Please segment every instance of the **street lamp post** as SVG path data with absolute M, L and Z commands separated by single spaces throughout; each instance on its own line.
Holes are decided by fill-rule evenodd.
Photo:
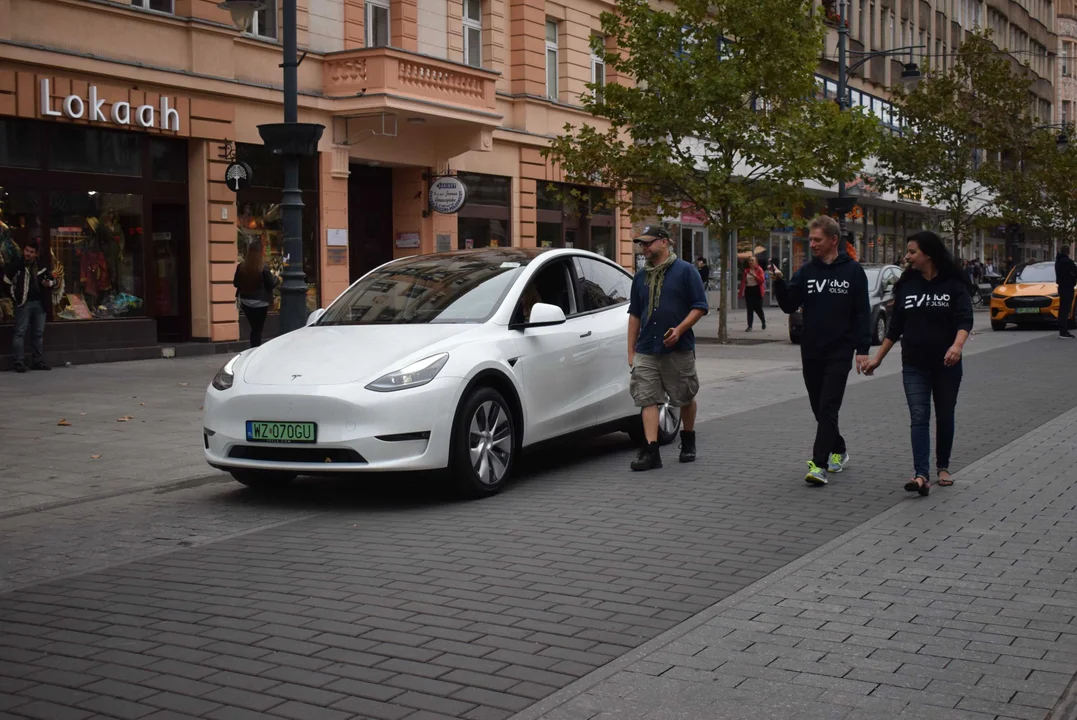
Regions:
M 850 67 L 847 56 L 851 52 L 847 50 L 849 32 L 846 22 L 846 12 L 848 0 L 839 0 L 838 41 L 838 76 L 837 99 L 840 108 L 843 112 L 848 106 L 848 75 L 874 58 L 894 55 L 908 51 L 910 55 L 910 62 L 905 63 L 901 76 L 902 82 L 913 86 L 921 77 L 920 69 L 911 59 L 912 50 L 924 47 L 923 45 L 907 46 L 887 50 L 866 52 L 853 52 L 859 57 Z M 845 180 L 838 182 L 838 197 L 830 202 L 830 209 L 837 213 L 842 240 L 846 240 L 846 216 L 852 209 L 856 199 L 848 197 Z
M 259 125 L 258 129 L 265 145 L 273 154 L 280 155 L 284 160 L 284 185 L 281 204 L 284 239 L 284 268 L 281 289 L 280 332 L 285 333 L 303 327 L 307 317 L 306 301 L 307 287 L 303 267 L 302 220 L 302 191 L 299 186 L 299 159 L 315 155 L 324 128 L 321 124 L 298 123 L 298 94 L 297 69 L 303 58 L 298 58 L 297 41 L 297 0 L 282 0 L 281 10 L 284 123 Z M 261 0 L 223 0 L 218 6 L 231 12 L 234 25 L 242 32 L 249 29 L 256 10 L 264 9 L 265 3 Z

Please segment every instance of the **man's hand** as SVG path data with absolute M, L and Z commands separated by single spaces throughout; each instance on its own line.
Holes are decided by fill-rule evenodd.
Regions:
M 952 367 L 961 361 L 963 349 L 956 344 L 948 349 L 943 360 L 946 367 Z
M 877 368 L 881 365 L 881 361 L 877 357 L 872 358 L 865 362 L 861 368 L 861 372 L 866 376 L 872 376 Z
M 664 338 L 664 346 L 668 348 L 674 347 L 681 340 L 681 333 L 680 329 L 675 327 L 670 329 L 666 334 Z
M 769 267 L 769 271 L 774 279 L 783 279 L 783 274 L 772 262 Z
M 867 355 L 856 355 L 856 366 L 858 374 L 867 374 L 866 369 L 871 363 L 871 358 Z
M 628 354 L 628 364 L 631 369 L 634 365 L 634 358 L 635 354 L 634 350 L 630 350 Z

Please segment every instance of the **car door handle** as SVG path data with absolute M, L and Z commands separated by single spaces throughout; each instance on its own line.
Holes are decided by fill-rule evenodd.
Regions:
M 580 335 L 580 338 L 586 338 L 591 336 L 592 335 L 592 331 L 589 331 L 585 333 Z

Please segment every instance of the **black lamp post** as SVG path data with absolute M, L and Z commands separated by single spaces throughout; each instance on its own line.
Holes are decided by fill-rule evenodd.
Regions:
M 302 216 L 302 192 L 299 186 L 299 163 L 301 158 L 315 155 L 324 125 L 298 122 L 298 96 L 297 69 L 300 61 L 297 50 L 297 0 L 282 0 L 281 20 L 283 53 L 283 86 L 284 122 L 257 126 L 266 147 L 274 154 L 282 156 L 284 160 L 284 185 L 281 202 L 284 239 L 285 260 L 281 290 L 280 332 L 284 333 L 303 327 L 307 317 L 306 299 L 307 287 L 303 267 Z M 230 11 L 235 26 L 243 33 L 250 28 L 255 11 L 264 9 L 266 3 L 261 0 L 224 0 L 217 6 Z
M 845 110 L 848 106 L 849 94 L 847 84 L 848 75 L 869 61 L 874 58 L 894 55 L 908 51 L 910 55 L 910 61 L 904 65 L 900 80 L 909 87 L 915 87 L 923 75 L 918 66 L 911 58 L 912 50 L 924 47 L 923 45 L 907 46 L 888 50 L 868 52 L 852 52 L 858 59 L 852 65 L 848 65 L 847 48 L 849 31 L 846 25 L 846 9 L 848 0 L 839 0 L 838 41 L 838 79 L 837 98 L 840 109 Z M 829 202 L 831 211 L 837 213 L 842 240 L 846 240 L 846 215 L 855 204 L 855 199 L 848 197 L 845 180 L 838 182 L 838 196 Z

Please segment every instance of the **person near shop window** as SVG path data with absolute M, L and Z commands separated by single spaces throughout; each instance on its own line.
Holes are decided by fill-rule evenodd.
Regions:
M 762 329 L 766 330 L 766 320 L 763 308 L 763 293 L 765 286 L 766 278 L 762 267 L 754 256 L 749 256 L 742 277 L 739 292 L 739 297 L 745 300 L 747 307 L 747 332 L 752 331 L 754 315 L 758 315 L 762 324 Z
M 23 373 L 27 371 L 24 345 L 27 332 L 31 332 L 32 360 L 31 369 L 46 371 L 51 369 L 44 361 L 43 350 L 43 341 L 46 317 L 45 302 L 55 281 L 48 268 L 39 263 L 37 246 L 29 242 L 22 248 L 22 257 L 6 264 L 4 279 L 15 307 L 15 326 L 12 343 L 12 354 L 14 358 L 16 372 Z
M 250 323 L 250 347 L 257 347 L 261 345 L 263 332 L 269 308 L 273 300 L 273 292 L 279 281 L 264 264 L 264 248 L 260 242 L 252 242 L 247 248 L 245 258 L 236 268 L 233 283 L 237 290 L 237 298 L 239 306 Z

